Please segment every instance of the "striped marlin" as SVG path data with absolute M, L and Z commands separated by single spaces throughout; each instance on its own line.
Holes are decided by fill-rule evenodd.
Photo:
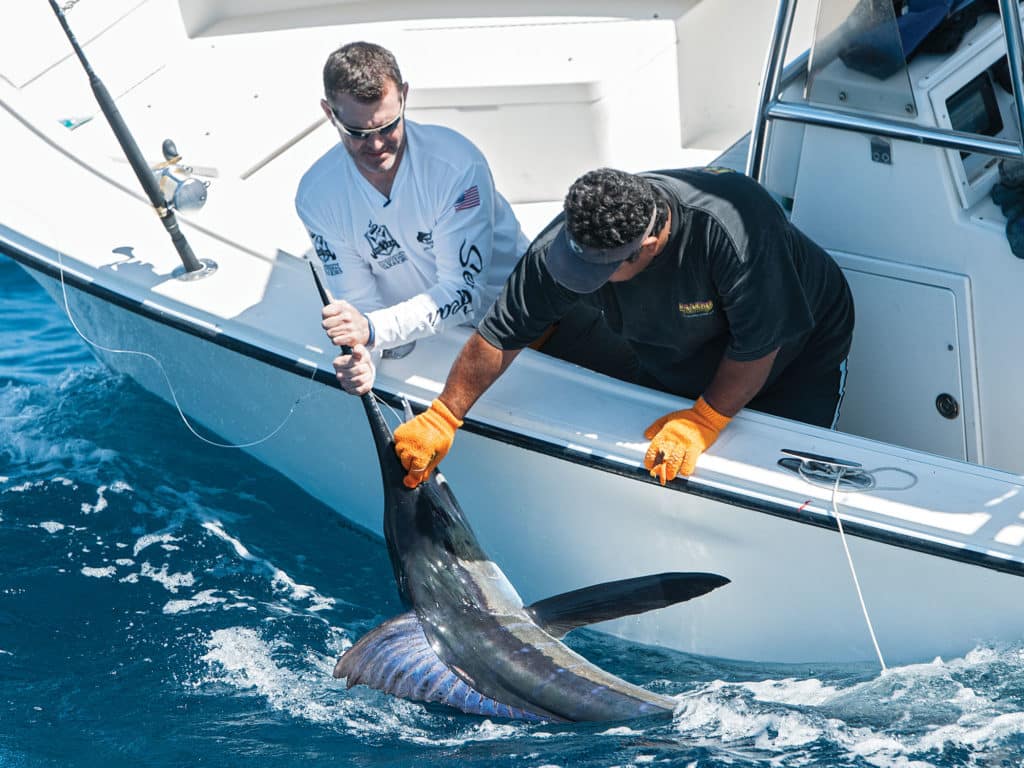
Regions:
M 611 721 L 673 712 L 674 700 L 633 685 L 597 667 L 560 641 L 573 628 L 674 604 L 704 594 L 730 581 L 709 573 L 668 573 L 601 584 L 552 597 L 527 606 L 498 566 L 484 553 L 448 484 L 438 472 L 412 490 L 401 483 L 405 471 L 394 452 L 392 434 L 371 396 L 363 397 L 379 457 L 385 493 L 384 534 L 401 600 L 409 610 L 371 630 L 342 655 L 333 671 L 336 678 L 346 678 L 348 688 L 360 684 L 409 700 L 442 703 L 471 714 L 538 721 Z

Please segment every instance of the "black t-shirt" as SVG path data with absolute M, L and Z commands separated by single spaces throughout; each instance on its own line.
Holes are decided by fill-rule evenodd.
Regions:
M 767 383 L 771 384 L 790 365 L 811 376 L 837 367 L 849 352 L 854 317 L 852 297 L 842 272 L 830 256 L 789 222 L 781 208 L 759 184 L 743 174 L 713 168 L 677 170 L 643 174 L 672 209 L 668 244 L 646 269 L 626 282 L 607 283 L 592 294 L 580 295 L 561 287 L 548 273 L 544 261 L 548 246 L 564 226 L 561 214 L 533 241 L 477 330 L 491 344 L 502 349 L 518 349 L 528 345 L 581 300 L 602 310 L 610 327 L 625 338 L 636 352 L 646 378 L 664 390 L 695 398 L 707 387 L 723 356 L 739 361 L 753 360 L 781 348 Z

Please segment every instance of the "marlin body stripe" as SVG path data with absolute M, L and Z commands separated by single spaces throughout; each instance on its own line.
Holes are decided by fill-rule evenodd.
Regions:
M 536 721 L 612 721 L 673 712 L 675 700 L 646 690 L 604 671 L 562 643 L 561 638 L 574 628 L 674 604 L 708 592 L 729 582 L 725 577 L 706 573 L 667 573 L 596 585 L 526 605 L 498 566 L 482 550 L 449 486 L 437 471 L 416 489 L 406 489 L 402 482 L 404 471 L 394 452 L 391 434 L 374 402 L 368 400 L 367 411 L 380 462 L 385 494 L 384 533 L 399 593 L 408 611 L 371 630 L 341 656 L 335 668 L 334 677 L 345 678 L 348 686 L 366 685 L 404 699 L 441 703 L 470 714 Z

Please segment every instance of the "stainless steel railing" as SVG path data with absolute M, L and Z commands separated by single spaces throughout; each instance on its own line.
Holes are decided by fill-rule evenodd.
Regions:
M 780 0 L 765 66 L 750 143 L 746 173 L 760 181 L 766 145 L 768 120 L 781 120 L 840 129 L 945 148 L 1015 159 L 1024 158 L 1024 140 L 1014 141 L 958 132 L 948 129 L 925 127 L 918 124 L 868 116 L 837 109 L 779 100 L 780 93 L 793 79 L 806 72 L 809 58 L 806 53 L 783 70 L 782 66 L 796 10 L 797 0 Z M 1024 126 L 1024 42 L 1017 0 L 999 0 L 999 8 L 1006 44 L 1018 126 Z

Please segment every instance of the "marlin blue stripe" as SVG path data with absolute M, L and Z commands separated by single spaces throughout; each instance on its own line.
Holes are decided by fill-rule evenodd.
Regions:
M 381 666 L 376 669 L 377 674 L 376 677 L 377 687 L 382 690 L 389 690 L 389 686 L 388 681 L 404 667 L 407 661 L 405 655 L 388 655 Z
M 413 661 L 413 665 L 408 674 L 391 692 L 396 696 L 403 698 L 421 698 L 414 694 L 418 688 L 423 685 L 423 681 L 433 666 L 441 664 L 429 647 L 420 653 L 418 661 Z
M 427 693 L 424 699 L 428 701 L 441 702 L 445 702 L 451 692 L 460 681 L 455 674 L 445 667 L 443 674 L 439 675 L 433 687 Z
M 411 692 L 410 697 L 419 700 L 432 701 L 437 691 L 442 685 L 448 677 L 453 675 L 439 659 L 426 670 L 419 683 Z
M 477 708 L 478 714 L 493 716 L 497 715 L 498 710 L 501 705 L 489 698 L 482 697 L 482 700 Z
M 445 700 L 446 703 L 459 709 L 465 711 L 467 699 L 474 691 L 465 682 L 460 679 L 453 688 Z
M 489 699 L 485 699 L 479 692 L 469 687 L 469 692 L 466 697 L 463 707 L 463 711 L 472 712 L 479 711 L 485 701 L 490 701 Z

